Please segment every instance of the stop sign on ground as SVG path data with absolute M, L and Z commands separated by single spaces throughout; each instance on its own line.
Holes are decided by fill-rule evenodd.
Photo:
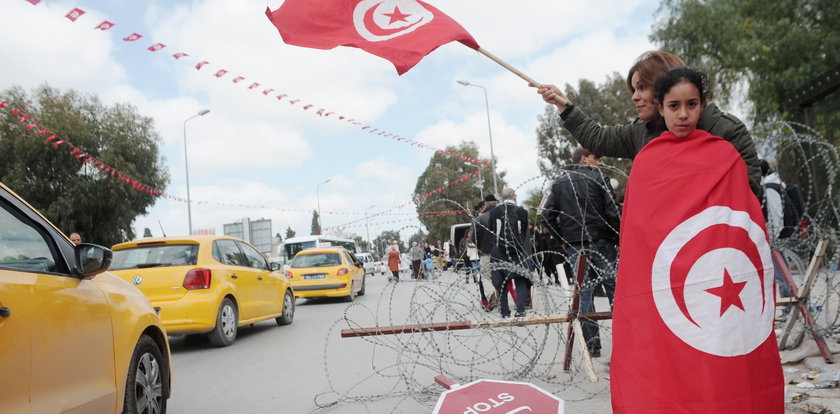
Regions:
M 536 386 L 529 383 L 489 380 L 479 380 L 446 391 L 441 395 L 434 410 L 434 414 L 527 414 L 531 413 L 548 414 L 564 414 L 564 401 Z

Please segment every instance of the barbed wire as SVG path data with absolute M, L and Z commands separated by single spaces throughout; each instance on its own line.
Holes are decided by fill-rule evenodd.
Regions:
M 464 282 L 464 275 L 444 271 L 439 279 L 406 283 L 388 283 L 373 309 L 359 302 L 351 304 L 327 333 L 324 348 L 324 370 L 327 377 L 327 390 L 317 396 L 312 412 L 344 412 L 352 406 L 354 412 L 381 412 L 381 403 L 386 401 L 391 413 L 429 411 L 443 390 L 432 381 L 433 376 L 443 373 L 460 383 L 489 378 L 533 382 L 568 402 L 584 402 L 608 394 L 608 381 L 588 382 L 583 361 L 575 352 L 570 371 L 563 370 L 568 324 L 550 324 L 437 331 L 420 331 L 409 334 L 369 336 L 340 340 L 338 330 L 388 326 L 421 325 L 450 321 L 479 321 L 500 319 L 498 312 L 486 312 L 479 301 L 478 284 Z M 771 247 L 781 252 L 790 264 L 797 285 L 801 286 L 818 241 L 825 240 L 829 246 L 822 266 L 816 268 L 807 305 L 816 320 L 815 332 L 830 340 L 840 340 L 840 279 L 837 231 L 840 215 L 837 182 L 840 177 L 840 159 L 836 148 L 805 125 L 783 122 L 773 122 L 754 128 L 758 153 L 768 160 L 778 160 L 783 181 L 803 185 L 807 227 L 800 234 L 784 239 L 771 238 Z M 524 243 L 508 243 L 509 254 L 518 258 L 516 262 L 490 262 L 488 270 L 508 272 L 513 276 L 525 278 L 532 284 L 533 308 L 528 311 L 529 316 L 555 316 L 569 313 L 570 291 L 550 281 L 543 282 L 544 270 L 540 266 L 548 256 L 554 258 L 556 263 L 570 256 L 564 247 L 574 242 L 556 226 L 546 226 L 554 244 L 538 243 L 532 232 Z M 364 341 L 370 348 L 369 358 L 356 358 L 366 377 L 341 380 L 341 371 L 329 359 L 350 340 Z M 613 193 L 610 181 L 568 166 L 555 177 L 586 180 L 601 192 Z M 579 289 L 594 289 L 616 275 L 614 266 L 589 275 Z M 540 183 L 544 193 L 557 180 L 535 175 L 513 189 L 520 189 L 529 183 Z M 601 164 L 599 170 L 626 182 L 627 176 L 621 169 Z M 598 324 L 602 341 L 611 342 L 611 322 L 602 320 Z M 603 378 L 609 374 L 609 364 L 606 359 L 593 359 L 596 371 Z M 453 206 L 452 210 L 468 210 L 455 201 L 443 199 L 426 203 Z M 573 220 L 567 213 L 544 208 L 541 213 Z M 811 328 L 804 328 L 790 345 L 795 346 L 811 333 Z M 591 259 L 609 259 L 596 250 L 586 250 Z M 474 228 L 496 233 L 493 225 L 484 227 L 473 219 Z M 621 211 L 621 195 L 607 202 Z M 610 305 L 602 298 L 597 300 L 597 310 L 605 310 Z M 572 187 L 575 200 L 583 204 L 585 196 Z M 482 272 L 481 282 L 493 292 L 490 279 Z M 413 289 L 407 302 L 403 289 Z M 584 238 L 591 236 L 582 225 Z M 609 226 L 616 234 L 620 229 Z

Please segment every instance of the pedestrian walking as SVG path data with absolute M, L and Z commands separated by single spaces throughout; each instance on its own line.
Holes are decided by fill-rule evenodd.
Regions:
M 412 278 L 416 280 L 418 279 L 421 271 L 421 262 L 425 254 L 423 248 L 419 246 L 417 242 L 413 242 L 410 250 L 409 251 L 409 259 L 411 260 Z

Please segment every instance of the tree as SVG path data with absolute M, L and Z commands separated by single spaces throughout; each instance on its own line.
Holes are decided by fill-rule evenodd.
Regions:
M 145 227 L 144 230 L 143 237 L 145 238 L 149 238 L 153 237 L 153 236 L 150 229 L 147 227 Z
M 282 243 L 283 239 L 280 233 L 278 232 L 277 232 L 274 237 L 277 238 L 280 243 L 281 241 Z
M 737 93 L 741 84 L 747 86 L 747 98 L 752 107 L 749 116 L 756 124 L 774 119 L 779 114 L 787 115 L 800 104 L 791 100 L 793 91 L 804 86 L 813 78 L 840 65 L 840 8 L 835 0 L 786 0 L 771 4 L 758 0 L 663 0 L 658 13 L 661 17 L 655 26 L 651 39 L 661 44 L 662 48 L 676 54 L 692 65 L 704 68 L 717 80 L 721 101 L 725 102 Z M 821 133 L 826 135 L 840 127 L 840 115 L 834 110 Z
M 492 170 L 488 167 L 481 171 L 480 176 L 484 184 L 482 189 L 474 187 L 477 178 L 470 176 L 463 182 L 459 183 L 455 182 L 470 173 L 475 171 L 475 167 L 469 166 L 461 159 L 442 152 L 436 152 L 431 158 L 428 166 L 418 179 L 415 189 L 415 197 L 426 194 L 452 183 L 456 184 L 444 188 L 440 191 L 425 198 L 417 203 L 417 210 L 420 220 L 428 230 L 430 238 L 445 240 L 449 238 L 450 228 L 454 224 L 467 222 L 471 219 L 467 212 L 455 215 L 433 213 L 437 211 L 443 211 L 470 209 L 481 200 L 480 193 L 481 189 L 486 194 L 492 194 Z M 471 141 L 463 141 L 457 146 L 448 146 L 445 151 L 457 153 L 478 159 L 478 145 Z M 506 185 L 504 178 L 505 172 L 497 172 L 497 179 L 500 189 Z
M 296 232 L 292 230 L 290 226 L 287 226 L 286 233 L 285 231 L 286 236 L 286 240 L 287 239 L 295 237 L 296 233 Z
M 529 223 L 535 226 L 539 225 L 537 211 L 544 196 L 544 195 L 541 189 L 532 188 L 523 196 L 517 196 L 521 199 L 521 204 L 527 208 Z
M 402 253 L 406 251 L 406 246 L 400 238 L 398 231 L 388 230 L 389 231 L 384 231 L 372 241 L 376 254 L 384 259 L 385 259 L 389 250 L 388 246 L 395 240 L 398 244 L 399 249 Z
M 420 246 L 423 242 L 427 241 L 428 235 L 423 232 L 422 230 L 418 230 L 418 232 L 409 237 L 408 243 L 410 248 L 411 244 L 412 246 L 416 241 Z
M 313 210 L 313 215 L 311 225 L 311 235 L 320 235 L 322 230 L 320 224 L 319 215 L 317 211 L 318 210 Z
M 158 190 L 164 190 L 169 178 L 159 154 L 160 137 L 151 118 L 141 116 L 133 106 L 125 104 L 105 105 L 94 95 L 83 95 L 73 90 L 61 91 L 45 85 L 34 89 L 28 94 L 21 88 L 15 86 L 0 93 L 11 108 L 18 109 L 33 120 L 23 123 L 10 110 L 0 113 L 0 179 L 67 233 L 74 231 L 81 233 L 86 241 L 108 246 L 135 238 L 131 225 L 137 215 L 146 214 L 156 198 L 102 172 L 98 168 L 71 155 L 67 145 L 55 147 L 43 141 L 48 135 L 36 137 L 33 131 L 25 128 L 31 121 L 40 123 L 39 128 L 47 128 L 80 149 L 124 174 Z
M 565 94 L 576 106 L 584 111 L 595 121 L 603 125 L 615 125 L 626 124 L 633 121 L 637 116 L 629 92 L 626 88 L 625 78 L 615 71 L 603 84 L 597 85 L 590 80 L 580 79 L 577 90 L 567 84 L 565 88 Z M 570 159 L 573 149 L 578 146 L 570 132 L 563 127 L 563 123 L 555 106 L 547 105 L 544 114 L 538 117 L 539 123 L 537 130 L 538 146 L 538 165 L 542 174 L 552 180 L 558 178 L 562 170 L 570 164 Z M 601 162 L 629 172 L 629 161 L 605 158 Z

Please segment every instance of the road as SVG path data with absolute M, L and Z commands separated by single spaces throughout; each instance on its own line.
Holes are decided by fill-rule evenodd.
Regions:
M 375 324 L 374 312 L 380 317 L 379 325 L 405 324 L 409 312 L 423 312 L 424 308 L 411 305 L 418 302 L 429 304 L 437 302 L 435 295 L 445 295 L 455 291 L 474 292 L 474 284 L 465 285 L 462 277 L 449 272 L 436 282 L 400 282 L 395 290 L 381 274 L 367 278 L 367 295 L 356 298 L 356 303 L 348 310 L 348 303 L 338 299 L 298 300 L 294 323 L 288 326 L 278 327 L 273 320 L 241 328 L 236 342 L 231 347 L 215 348 L 203 339 L 170 338 L 173 363 L 173 392 L 169 402 L 169 413 L 304 413 L 311 412 L 336 413 L 430 413 L 440 389 L 433 383 L 436 365 L 449 370 L 446 357 L 457 354 L 461 360 L 468 359 L 475 353 L 475 348 L 462 346 L 451 350 L 417 341 L 418 335 L 389 336 L 385 341 L 394 341 L 395 348 L 425 348 L 417 354 L 402 354 L 387 347 L 376 347 L 369 341 L 359 338 L 340 338 L 339 331 L 349 326 L 343 319 L 346 310 L 352 319 L 367 327 Z M 607 382 L 601 381 L 597 388 L 574 394 L 583 400 L 574 412 L 605 412 L 609 410 L 608 395 L 602 394 Z M 351 404 L 317 411 L 316 396 L 330 391 L 330 382 L 337 390 L 357 396 L 373 397 Z M 429 310 L 431 319 L 440 322 L 452 317 Z M 322 404 L 336 400 L 337 394 L 326 394 L 317 399 Z M 566 383 L 546 385 L 552 393 L 559 386 L 566 388 Z M 431 359 L 430 363 L 412 365 L 415 359 Z M 534 331 L 516 327 L 515 335 Z M 446 336 L 442 334 L 428 334 L 435 341 Z M 439 352 L 443 352 L 442 362 L 436 360 Z M 454 370 L 463 368 L 464 364 L 455 364 Z M 387 398 L 374 397 L 389 393 Z M 584 381 L 580 376 L 572 381 Z M 550 332 L 554 338 L 558 330 Z

